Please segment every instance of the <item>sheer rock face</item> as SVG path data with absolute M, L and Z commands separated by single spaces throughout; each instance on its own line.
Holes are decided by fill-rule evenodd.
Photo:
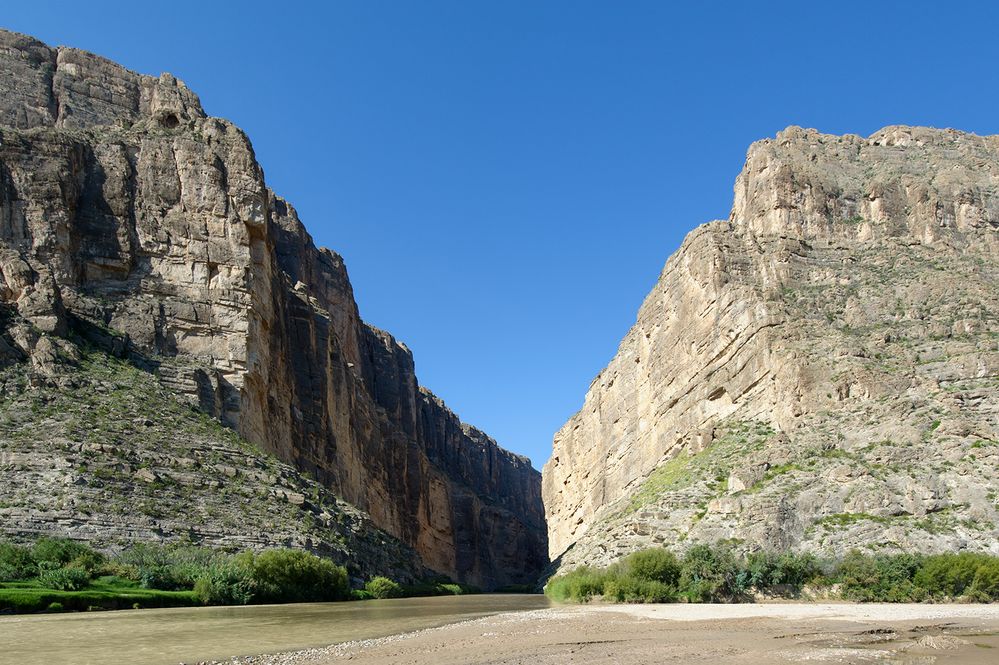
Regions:
M 889 127 L 869 137 L 825 135 L 793 127 L 751 147 L 736 186 L 731 218 L 697 227 L 669 261 L 610 365 L 592 382 L 582 409 L 555 435 L 553 456 L 542 471 L 551 557 L 564 565 L 608 562 L 637 547 L 736 538 L 746 547 L 795 547 L 833 553 L 864 544 L 925 550 L 996 549 L 999 389 L 999 138 L 925 128 Z
M 72 49 L 54 49 L 22 35 L 0 31 L 0 299 L 12 311 L 0 350 L 10 361 L 32 356 L 41 341 L 73 331 L 158 373 L 163 382 L 235 428 L 248 439 L 307 472 L 368 513 L 380 527 L 415 547 L 430 568 L 485 587 L 532 581 L 545 562 L 546 539 L 539 476 L 526 459 L 507 452 L 482 433 L 463 424 L 440 400 L 418 387 L 411 353 L 390 335 L 366 325 L 359 316 L 342 258 L 329 250 L 315 247 L 292 207 L 269 191 L 246 135 L 228 121 L 206 117 L 195 94 L 167 73 L 158 78 L 137 75 L 97 56 Z

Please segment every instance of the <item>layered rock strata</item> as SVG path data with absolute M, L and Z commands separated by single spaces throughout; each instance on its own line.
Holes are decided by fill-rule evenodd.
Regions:
M 97 56 L 70 48 L 52 48 L 23 35 L 0 31 L 0 299 L 11 312 L 0 349 L 10 359 L 44 357 L 39 353 L 72 333 L 157 374 L 164 383 L 265 450 L 294 465 L 367 513 L 380 527 L 416 549 L 427 566 L 458 580 L 486 586 L 529 582 L 545 562 L 546 541 L 539 476 L 526 459 L 503 450 L 485 434 L 462 423 L 440 400 L 418 386 L 411 352 L 390 335 L 361 321 L 342 258 L 328 249 L 316 247 L 291 206 L 268 190 L 248 138 L 232 123 L 205 114 L 196 95 L 168 73 L 156 78 L 138 75 Z
M 999 419 L 999 137 L 915 127 L 888 127 L 869 137 L 828 135 L 793 127 L 752 146 L 737 181 L 731 216 L 694 229 L 667 264 L 611 363 L 591 384 L 582 409 L 555 435 L 553 455 L 542 472 L 551 556 L 563 565 L 610 562 L 628 551 L 654 543 L 682 549 L 689 543 L 729 539 L 744 548 L 799 548 L 835 555 L 855 546 L 924 551 L 979 549 L 998 551 Z
M 95 349 L 83 353 L 68 343 L 60 348 L 63 359 L 35 354 L 32 363 L 14 363 L 0 369 L 0 471 L 7 482 L 0 483 L 0 537 L 30 543 L 43 536 L 70 537 L 113 552 L 140 542 L 188 544 L 239 551 L 284 547 L 307 549 L 346 566 L 356 585 L 379 574 L 410 584 L 431 575 L 411 548 L 375 526 L 370 518 L 312 479 L 253 446 L 214 419 L 186 404 L 152 375 Z

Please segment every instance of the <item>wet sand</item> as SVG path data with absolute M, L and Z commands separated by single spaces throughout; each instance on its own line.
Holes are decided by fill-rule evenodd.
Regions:
M 599 605 L 564 607 L 498 615 L 391 637 L 345 643 L 322 648 L 226 661 L 259 665 L 316 665 L 345 662 L 376 665 L 556 664 L 723 663 L 756 664 L 785 663 L 879 663 L 981 665 L 999 664 L 999 605 L 864 605 L 842 604 L 759 604 L 751 605 Z

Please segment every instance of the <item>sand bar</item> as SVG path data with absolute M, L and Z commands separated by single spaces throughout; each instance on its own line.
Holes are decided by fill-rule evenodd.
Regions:
M 642 663 L 878 663 L 983 665 L 999 663 L 999 605 L 767 604 L 731 605 L 598 605 L 563 607 L 499 615 L 391 637 L 346 643 L 315 649 L 228 661 L 258 665 L 316 665 L 345 662 L 378 665 L 403 664 L 466 665 L 597 663 L 628 665 Z

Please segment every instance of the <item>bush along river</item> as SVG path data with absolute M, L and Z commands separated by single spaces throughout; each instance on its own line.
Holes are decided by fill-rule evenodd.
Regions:
M 192 662 L 319 646 L 428 628 L 502 612 L 547 607 L 544 595 L 480 594 L 473 588 L 436 579 L 405 586 L 383 576 L 350 583 L 346 569 L 305 551 L 287 549 L 231 553 L 193 546 L 138 543 L 110 557 L 79 542 L 43 537 L 30 545 L 0 541 L 0 664 L 15 663 L 19 665 L 127 662 L 137 664 Z

